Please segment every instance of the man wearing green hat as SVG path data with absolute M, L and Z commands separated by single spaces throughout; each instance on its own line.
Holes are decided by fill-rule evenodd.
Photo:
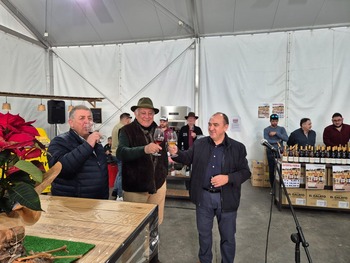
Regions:
M 158 113 L 159 109 L 155 108 L 151 99 L 147 97 L 144 97 L 139 100 L 137 105 L 130 108 L 135 114 L 135 120 L 129 124 L 121 128 L 119 138 L 119 144 L 117 150 L 117 158 L 122 161 L 122 187 L 124 191 L 124 201 L 157 204 L 159 211 L 159 224 L 161 224 L 163 219 L 166 190 L 166 184 L 165 180 L 167 175 L 168 159 L 164 140 L 160 145 L 154 144 L 153 136 L 155 129 L 158 125 L 154 121 L 154 115 Z M 160 156 L 152 155 L 159 152 Z

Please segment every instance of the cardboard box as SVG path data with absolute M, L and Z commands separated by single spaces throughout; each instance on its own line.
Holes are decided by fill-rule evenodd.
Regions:
M 265 177 L 263 173 L 261 174 L 252 174 L 251 178 L 251 182 L 252 186 L 259 187 L 263 187 L 264 183 L 264 177 Z
M 252 160 L 252 171 L 251 171 L 253 175 L 263 175 L 264 173 L 265 166 L 263 162 L 262 161 Z
M 302 188 L 288 188 L 287 191 L 292 204 L 293 205 L 297 205 L 306 206 L 307 202 L 306 189 Z M 284 193 L 283 189 L 281 189 L 282 193 L 282 204 L 288 204 L 287 198 Z
M 329 190 L 306 190 L 307 194 L 307 206 L 326 207 L 327 207 L 328 201 L 330 197 L 331 191 Z
M 262 161 L 252 160 L 252 168 L 264 168 L 264 162 Z
M 330 194 L 329 198 L 327 201 L 327 207 L 332 208 L 350 209 L 350 204 L 349 206 L 350 200 L 350 192 L 345 192 L 331 191 Z
M 269 177 L 269 172 L 264 172 L 265 178 L 264 176 L 264 180 L 263 187 L 267 187 L 265 188 L 270 187 L 271 187 Z
M 266 173 L 262 173 L 260 174 L 252 174 L 251 178 L 251 182 L 252 186 L 259 187 L 270 187 L 269 179 L 268 174 L 266 177 Z

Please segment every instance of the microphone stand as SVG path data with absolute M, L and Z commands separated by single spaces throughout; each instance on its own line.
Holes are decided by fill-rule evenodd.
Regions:
M 279 148 L 277 151 L 273 151 L 275 155 L 275 167 L 277 171 L 282 188 L 286 197 L 294 220 L 296 225 L 297 233 L 292 233 L 291 235 L 291 239 L 294 244 L 295 242 L 295 261 L 296 263 L 300 263 L 300 243 L 303 246 L 309 263 L 313 263 L 308 249 L 309 245 L 305 238 L 301 227 L 298 220 L 292 204 L 285 185 L 283 180 L 281 171 L 282 169 L 282 165 L 279 166 L 278 159 L 280 158 L 280 154 Z M 274 189 L 275 191 L 276 180 L 274 182 Z

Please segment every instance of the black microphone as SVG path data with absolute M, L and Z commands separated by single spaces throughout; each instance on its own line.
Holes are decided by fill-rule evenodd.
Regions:
M 276 150 L 266 139 L 262 139 L 261 141 L 261 145 L 265 146 L 266 147 L 272 151 L 277 152 L 277 148 Z

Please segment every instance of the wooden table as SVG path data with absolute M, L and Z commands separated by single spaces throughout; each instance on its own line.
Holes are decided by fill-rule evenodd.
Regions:
M 34 226 L 26 226 L 26 234 L 41 237 L 83 242 L 97 245 L 81 259 L 77 262 L 97 263 L 106 262 L 147 262 L 154 258 L 158 258 L 158 210 L 157 206 L 151 204 L 147 204 L 124 202 L 119 202 L 112 200 L 101 200 L 63 197 L 40 195 L 43 211 L 40 219 Z M 140 260 L 142 258 L 146 259 L 144 261 Z

